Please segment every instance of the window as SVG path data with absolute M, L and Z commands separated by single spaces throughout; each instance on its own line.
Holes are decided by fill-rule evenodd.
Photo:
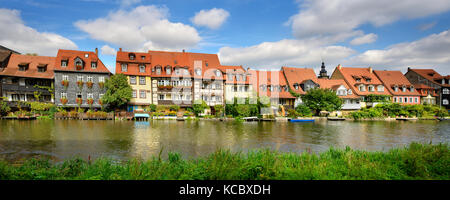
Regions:
M 352 95 L 350 94 L 352 94 L 352 90 L 350 88 L 348 91 L 348 94 Z
M 127 72 L 127 64 L 121 64 L 122 72 Z
M 141 76 L 140 78 L 139 76 L 139 84 L 142 85 L 146 85 L 146 77 Z
M 88 58 L 89 56 L 89 54 L 85 54 L 85 58 Z
M 87 82 L 93 82 L 93 77 L 91 76 L 87 76 Z
M 397 97 L 394 97 L 394 103 L 398 102 L 397 101 Z
M 384 86 L 383 85 L 379 85 L 377 88 L 378 92 L 383 92 L 384 90 Z
M 38 66 L 38 72 L 45 72 L 47 69 L 47 65 L 42 65 Z
M 180 75 L 180 69 L 179 68 L 175 68 L 175 73 L 176 75 Z M 197 74 L 198 74 L 198 73 L 197 72 Z
M 145 56 L 141 56 L 141 60 L 145 60 Z
M 89 99 L 93 99 L 93 93 L 87 93 L 87 98 Z
M 82 93 L 80 92 L 79 91 L 76 95 L 77 98 L 82 98 Z
M 360 91 L 365 91 L 365 86 L 364 85 L 360 85 L 359 88 Z
M 448 99 L 443 99 L 443 105 L 448 105 L 449 103 Z
M 398 99 L 399 101 L 397 102 L 402 103 L 402 98 L 400 96 Z
M 19 71 L 26 71 L 28 68 L 29 64 L 22 64 L 24 65 L 19 65 Z
M 398 86 L 394 86 L 394 91 L 397 92 L 398 90 Z
M 159 75 L 161 74 L 161 67 L 157 67 L 156 70 L 156 74 Z
M 410 86 L 410 92 L 414 92 L 414 87 L 412 86 Z
M 145 99 L 146 97 L 146 90 L 140 90 L 140 98 Z
M 166 74 L 169 75 L 171 74 L 171 68 L 166 68 Z
M 67 93 L 63 92 L 62 94 L 61 92 L 61 98 L 67 98 Z
M 227 74 L 227 77 L 229 81 L 233 81 L 233 75 L 231 74 Z
M 68 63 L 68 61 L 66 60 L 62 60 L 61 63 L 61 67 L 66 67 Z
M 139 65 L 139 72 L 144 73 L 145 73 L 145 65 Z
M 221 76 L 221 72 L 218 70 L 216 70 L 216 76 L 219 77 Z
M 410 104 L 411 103 L 413 102 L 413 98 L 411 96 L 409 99 Z
M 370 85 L 369 87 L 368 85 L 368 89 L 370 92 L 374 92 L 374 86 Z
M 132 98 L 137 98 L 137 94 L 136 90 L 133 90 L 132 93 Z
M 415 104 L 416 103 L 418 103 L 418 98 L 416 96 L 414 99 Z
M 97 67 L 97 63 L 95 62 L 91 62 L 91 67 L 92 69 L 96 69 Z
M 217 83 L 215 86 L 216 89 L 218 90 L 222 89 L 221 84 Z
M 130 60 L 134 60 L 135 59 L 135 55 L 133 54 L 129 54 L 129 58 Z
M 159 100 L 164 100 L 165 99 L 165 95 L 164 94 L 160 94 L 159 96 Z
M 136 76 L 130 76 L 130 84 L 135 85 L 136 83 Z
M 236 75 L 236 81 L 240 81 L 241 79 L 241 75 Z
M 77 81 L 83 81 L 83 76 L 78 75 L 77 77 Z
M 407 103 L 408 102 L 408 98 L 405 97 L 404 99 L 404 103 Z
M 62 80 L 64 80 L 68 81 L 69 80 L 68 75 L 62 75 Z
M 98 82 L 105 82 L 105 77 L 101 76 L 97 78 L 99 79 Z
M 444 88 L 443 90 L 443 94 L 450 94 L 450 90 L 448 88 Z
M 361 79 L 360 78 L 356 78 L 356 82 L 361 82 Z
M 402 89 L 403 92 L 406 92 L 406 86 L 403 86 Z
M 244 74 L 243 77 L 243 81 L 246 81 L 247 79 L 247 75 Z
M 183 69 L 183 74 L 185 75 L 189 75 L 189 73 L 188 69 Z

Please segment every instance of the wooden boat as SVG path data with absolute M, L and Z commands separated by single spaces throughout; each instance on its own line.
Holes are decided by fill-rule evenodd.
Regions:
M 245 117 L 241 119 L 244 119 L 242 120 L 249 121 L 256 121 L 260 120 L 256 117 Z
M 291 119 L 288 121 L 293 122 L 314 122 L 315 120 L 311 118 L 304 118 L 302 119 Z
M 332 121 L 342 121 L 347 120 L 345 118 L 333 117 L 328 117 L 327 120 Z

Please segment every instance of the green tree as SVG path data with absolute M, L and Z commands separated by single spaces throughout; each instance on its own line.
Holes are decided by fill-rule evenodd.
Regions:
M 224 108 L 223 105 L 215 105 L 214 108 L 216 117 L 220 117 L 223 113 Z
M 102 98 L 102 101 L 112 110 L 121 108 L 127 104 L 130 100 L 132 97 L 132 89 L 130 85 L 128 83 L 126 75 L 122 74 L 116 74 L 107 79 L 105 83 L 106 90 L 107 90 L 105 94 Z
M 150 103 L 149 108 L 151 112 L 155 112 L 157 108 L 157 105 L 153 104 L 151 104 Z
M 197 116 L 201 113 L 203 113 L 205 109 L 209 108 L 209 107 L 206 103 L 205 101 L 201 100 L 195 100 L 193 106 L 193 111 L 196 116 Z
M 11 109 L 4 100 L 5 97 L 0 97 L 0 116 L 4 116 L 8 114 L 8 113 Z
M 319 112 L 324 110 L 327 111 L 331 112 L 333 111 L 340 110 L 342 105 L 342 101 L 336 94 L 333 90 L 329 89 L 327 89 L 315 88 L 308 91 L 302 98 L 303 101 L 306 106 L 312 110 L 315 114 L 319 114 Z
M 300 105 L 298 105 L 295 109 L 295 114 L 296 114 L 301 117 L 308 117 L 312 116 L 312 113 L 310 109 L 306 105 L 302 104 Z

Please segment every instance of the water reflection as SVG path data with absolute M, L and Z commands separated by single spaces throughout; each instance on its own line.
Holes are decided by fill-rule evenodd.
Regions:
M 106 156 L 121 159 L 136 157 L 147 158 L 158 155 L 161 149 L 163 157 L 167 157 L 167 152 L 172 151 L 180 152 L 185 157 L 196 157 L 211 153 L 220 148 L 246 152 L 251 149 L 262 148 L 268 148 L 288 152 L 302 152 L 308 150 L 315 152 L 327 150 L 330 146 L 341 147 L 349 146 L 356 149 L 364 149 L 374 151 L 384 151 L 394 147 L 403 146 L 413 141 L 438 143 L 450 141 L 450 122 L 423 121 L 413 122 L 354 122 L 318 121 L 314 123 L 300 123 L 246 122 L 242 123 L 234 122 L 199 121 L 147 121 L 143 122 L 123 121 L 79 121 L 57 120 L 13 121 L 0 120 L 0 158 L 12 160 L 39 155 L 47 156 L 57 160 L 74 157 L 89 158 L 96 158 Z

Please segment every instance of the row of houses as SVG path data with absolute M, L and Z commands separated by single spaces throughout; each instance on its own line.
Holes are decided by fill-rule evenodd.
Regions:
M 404 104 L 436 104 L 449 108 L 449 76 L 443 76 L 432 69 L 411 69 L 405 74 L 399 71 L 384 71 L 374 70 L 370 67 L 360 68 L 337 66 L 329 77 L 324 62 L 318 75 L 311 68 L 283 67 L 279 70 L 262 70 L 246 69 L 242 66 L 227 66 L 220 63 L 217 54 L 210 54 L 186 52 L 151 51 L 145 52 L 126 52 L 120 48 L 116 56 L 115 74 L 124 74 L 133 90 L 131 100 L 127 106 L 127 111 L 132 112 L 148 109 L 148 105 L 177 105 L 183 108 L 191 107 L 196 100 L 202 100 L 211 107 L 210 111 L 214 114 L 214 106 L 233 103 L 236 97 L 240 102 L 247 98 L 255 104 L 257 97 L 266 96 L 275 110 L 281 107 L 285 109 L 293 108 L 302 103 L 301 96 L 313 88 L 331 88 L 344 102 L 342 109 L 351 111 L 374 105 L 373 96 L 383 97 L 392 102 Z M 101 98 L 105 92 L 104 83 L 111 73 L 98 57 L 98 49 L 94 52 L 69 50 L 59 50 L 56 57 L 21 55 L 17 52 L 4 48 L 0 53 L 0 62 L 1 94 L 12 108 L 19 101 L 42 101 L 54 103 L 58 106 L 75 107 L 91 107 L 98 108 L 102 105 Z

